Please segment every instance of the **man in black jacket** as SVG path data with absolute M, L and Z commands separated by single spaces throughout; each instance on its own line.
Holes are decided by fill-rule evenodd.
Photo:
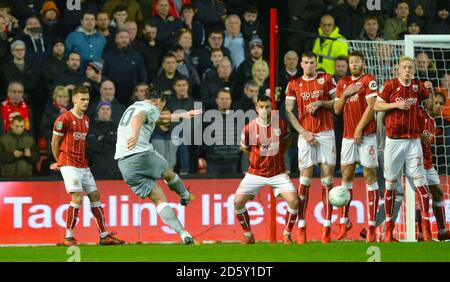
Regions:
M 116 140 L 117 142 L 117 126 L 111 119 L 112 112 L 111 107 L 112 109 L 111 103 L 107 102 L 100 102 L 96 109 L 96 120 L 92 123 L 87 137 L 88 147 L 88 155 L 90 159 L 90 168 L 93 174 L 96 179 L 112 179 L 119 178 L 121 175 L 117 163 L 114 159 Z
M 365 9 L 363 1 L 359 0 L 345 0 L 345 2 L 339 5 L 331 11 L 331 14 L 335 20 L 336 27 L 339 27 L 340 33 L 342 35 L 348 40 L 352 40 L 357 39 L 360 35 L 363 29 L 365 13 Z
M 204 109 L 212 109 L 216 107 L 215 99 L 218 91 L 223 88 L 228 88 L 232 94 L 232 98 L 235 98 L 235 95 L 241 94 L 235 92 L 236 84 L 235 86 L 231 62 L 227 57 L 224 57 L 219 63 L 217 67 L 217 72 L 213 71 L 208 72 L 204 77 L 201 87 L 201 93 L 203 105 Z
M 55 78 L 55 82 L 51 90 L 53 91 L 54 88 L 59 85 L 68 87 L 68 89 L 73 90 L 76 86 L 80 86 L 84 84 L 88 81 L 84 74 L 80 73 L 81 59 L 80 54 L 73 51 L 68 54 L 66 61 L 66 67 L 64 72 Z
M 64 60 L 65 54 L 65 41 L 62 39 L 57 39 L 54 43 L 52 47 L 52 51 L 51 55 L 45 58 L 43 65 L 43 71 L 46 82 L 48 87 L 50 87 L 55 84 L 55 80 L 57 76 L 64 72 L 66 67 L 66 64 Z
M 109 103 L 112 111 L 110 120 L 117 126 L 118 125 L 124 111 L 125 111 L 125 107 L 115 99 L 115 95 L 116 91 L 114 83 L 110 80 L 106 80 L 101 83 L 100 90 L 100 95 L 99 99 L 91 103 L 88 109 L 87 113 L 91 121 L 95 119 L 98 107 L 101 103 Z
M 116 46 L 103 55 L 104 62 L 103 74 L 113 81 L 116 86 L 116 97 L 119 102 L 123 104 L 127 104 L 133 92 L 134 86 L 139 82 L 143 81 L 147 82 L 148 76 L 144 61 L 141 55 L 137 52 L 129 48 L 130 42 L 130 36 L 127 30 L 118 30 L 115 37 Z

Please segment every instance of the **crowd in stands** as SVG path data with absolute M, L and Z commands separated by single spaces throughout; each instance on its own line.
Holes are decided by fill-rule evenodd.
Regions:
M 163 93 L 165 103 L 163 111 L 192 110 L 199 101 L 204 111 L 214 109 L 222 115 L 223 127 L 212 134 L 215 143 L 204 140 L 187 145 L 173 143 L 172 132 L 177 124 L 157 126 L 150 142 L 165 156 L 171 166 L 182 175 L 203 172 L 213 175 L 245 172 L 249 164 L 239 149 L 240 133 L 228 118 L 234 110 L 250 111 L 258 96 L 269 95 L 268 34 L 268 18 L 262 16 L 260 0 L 81 0 L 81 10 L 68 9 L 66 0 L 0 0 L 0 171 L 2 177 L 22 177 L 51 174 L 48 167 L 53 161 L 50 144 L 55 119 L 71 107 L 70 95 L 75 86 L 84 85 L 90 88 L 91 99 L 87 114 L 91 121 L 88 142 L 88 152 L 91 168 L 96 178 L 121 178 L 114 156 L 117 126 L 126 107 L 145 96 L 145 92 L 154 89 Z M 311 50 L 318 56 L 318 69 L 328 73 L 338 80 L 347 74 L 348 66 L 346 57 L 350 49 L 346 40 L 402 40 L 406 34 L 450 34 L 450 0 L 381 0 L 381 11 L 367 9 L 366 0 L 287 0 L 288 29 L 302 32 L 283 36 L 280 45 L 280 66 L 278 72 L 276 97 L 282 116 L 284 107 L 284 92 L 289 80 L 303 75 L 298 61 L 302 52 Z M 433 85 L 448 96 L 450 73 L 445 71 L 425 52 L 417 55 L 418 77 L 433 77 Z M 292 145 L 285 158 L 288 169 L 296 172 L 297 149 Z M 342 120 L 335 115 L 336 139 L 342 139 Z M 195 124 L 205 131 L 213 120 Z M 450 122 L 449 106 L 443 112 L 448 118 L 442 122 Z

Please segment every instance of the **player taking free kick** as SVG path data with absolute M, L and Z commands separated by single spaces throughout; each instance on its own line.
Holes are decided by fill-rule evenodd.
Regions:
M 71 201 L 68 209 L 66 221 L 66 234 L 63 243 L 66 247 L 78 245 L 78 241 L 74 238 L 73 230 L 77 223 L 78 214 L 83 198 L 83 191 L 86 193 L 90 201 L 91 211 L 97 224 L 100 234 L 100 245 L 113 245 L 124 244 L 125 242 L 116 238 L 107 231 L 103 209 L 101 205 L 99 192 L 98 192 L 94 178 L 88 166 L 86 154 L 86 139 L 89 129 L 89 119 L 85 113 L 88 107 L 90 97 L 87 87 L 81 87 L 73 89 L 72 100 L 74 106 L 71 110 L 59 116 L 54 123 L 53 135 L 51 143 L 53 155 L 58 162 L 51 165 L 51 169 L 55 171 L 60 170 L 63 178 L 66 190 L 71 196 Z
M 287 149 L 290 138 L 288 131 L 288 124 L 272 112 L 271 102 L 269 98 L 265 96 L 257 98 L 256 109 L 258 116 L 244 127 L 241 136 L 241 150 L 250 157 L 250 165 L 248 171 L 237 189 L 234 205 L 237 218 L 244 231 L 243 244 L 251 244 L 255 243 L 255 239 L 251 229 L 249 214 L 245 207 L 247 201 L 254 198 L 260 189 L 267 185 L 271 186 L 276 197 L 281 196 L 287 203 L 287 209 L 285 217 L 285 229 L 283 235 L 283 240 L 285 244 L 292 244 L 291 232 L 297 218 L 298 208 L 298 197 L 295 188 L 286 172 L 283 156 Z
M 119 168 L 125 181 L 131 188 L 135 194 L 143 199 L 149 198 L 157 205 L 157 211 L 164 223 L 171 227 L 177 233 L 178 233 L 185 244 L 193 244 L 194 242 L 192 237 L 184 228 L 178 219 L 174 211 L 167 202 L 167 199 L 161 187 L 157 185 L 156 180 L 162 178 L 172 191 L 176 192 L 181 198 L 180 203 L 185 206 L 193 199 L 193 195 L 188 191 L 180 177 L 170 169 L 167 161 L 158 153 L 150 142 L 151 136 L 154 131 L 156 124 L 177 121 L 181 118 L 190 118 L 195 116 L 201 114 L 202 110 L 194 110 L 187 112 L 176 114 L 160 114 L 161 100 L 161 94 L 155 91 L 147 91 L 145 100 L 136 102 L 127 108 L 122 117 L 119 123 L 117 135 L 117 140 L 115 158 L 118 162 Z

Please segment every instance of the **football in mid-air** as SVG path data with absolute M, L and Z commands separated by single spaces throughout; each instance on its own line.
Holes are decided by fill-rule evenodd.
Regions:
M 348 189 L 343 186 L 338 186 L 333 188 L 332 188 L 329 193 L 329 200 L 332 205 L 336 207 L 341 207 L 346 205 L 350 202 L 351 198 L 351 195 Z

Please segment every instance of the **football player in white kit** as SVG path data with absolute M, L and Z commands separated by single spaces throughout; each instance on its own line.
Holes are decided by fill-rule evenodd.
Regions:
M 185 244 L 193 244 L 193 238 L 183 227 L 172 208 L 167 204 L 167 199 L 161 187 L 156 184 L 156 179 L 163 179 L 170 189 L 178 194 L 181 198 L 180 203 L 185 206 L 193 199 L 193 195 L 189 193 L 180 177 L 170 168 L 166 160 L 155 149 L 149 141 L 157 123 L 176 121 L 182 118 L 190 118 L 200 114 L 202 110 L 194 110 L 176 114 L 164 115 L 160 115 L 161 96 L 157 91 L 146 92 L 146 99 L 142 101 L 138 101 L 128 107 L 122 116 L 118 126 L 117 140 L 115 158 L 118 162 L 119 168 L 126 183 L 130 186 L 134 193 L 143 199 L 148 197 L 156 204 L 158 213 L 165 224 L 169 225 L 176 233 L 178 233 Z

